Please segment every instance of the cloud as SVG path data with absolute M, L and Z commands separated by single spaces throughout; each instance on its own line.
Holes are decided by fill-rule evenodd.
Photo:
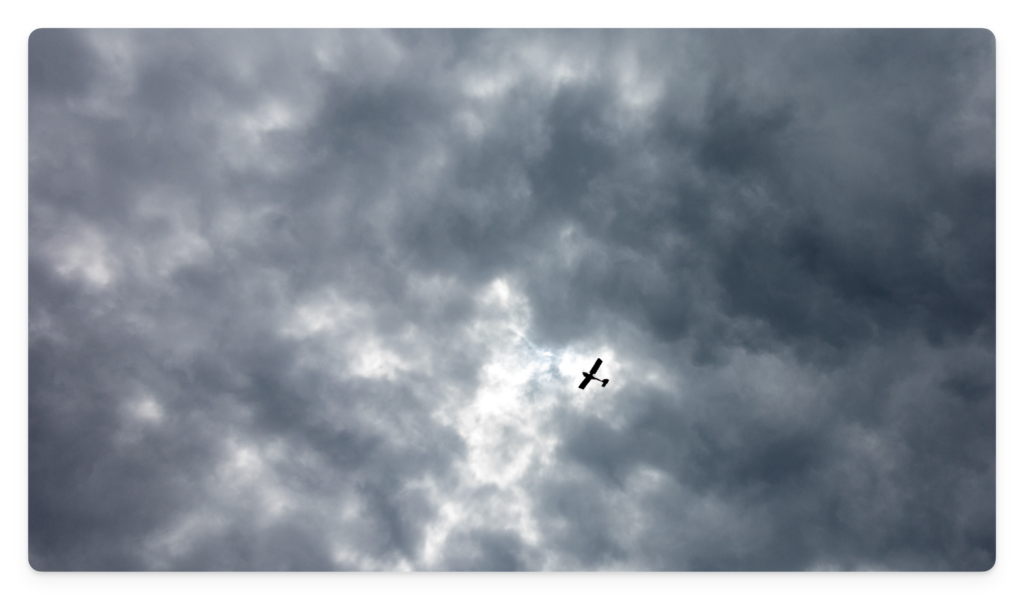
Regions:
M 984 570 L 995 562 L 995 299 L 994 41 L 986 31 L 222 31 L 38 30 L 30 37 L 29 170 L 30 563 L 40 570 Z M 577 378 L 599 355 L 610 386 L 580 393 Z

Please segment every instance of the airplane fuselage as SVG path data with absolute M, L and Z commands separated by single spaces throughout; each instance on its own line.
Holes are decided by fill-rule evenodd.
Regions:
M 582 372 L 584 378 L 583 382 L 579 386 L 580 389 L 584 389 L 591 380 L 596 380 L 602 383 L 602 387 L 605 387 L 609 381 L 608 379 L 602 379 L 593 374 L 600 368 L 602 361 L 599 357 L 589 372 Z

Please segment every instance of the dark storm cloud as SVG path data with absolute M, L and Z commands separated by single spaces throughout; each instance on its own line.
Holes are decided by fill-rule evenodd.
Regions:
M 536 570 L 542 566 L 531 555 L 530 551 L 515 532 L 508 531 L 473 530 L 456 534 L 448 545 L 452 548 L 451 554 L 447 555 L 444 563 L 447 568 L 454 571 L 513 571 Z
M 565 570 L 986 569 L 994 563 L 995 355 L 994 40 L 985 31 L 39 31 L 30 38 L 29 362 L 30 366 L 30 560 L 37 569 L 327 570 L 332 569 Z M 578 394 L 576 376 L 600 351 L 612 385 Z

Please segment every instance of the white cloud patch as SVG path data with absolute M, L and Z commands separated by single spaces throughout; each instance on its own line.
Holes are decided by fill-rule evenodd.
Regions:
M 105 236 L 97 229 L 84 225 L 59 233 L 48 250 L 52 258 L 56 272 L 63 277 L 81 279 L 94 288 L 102 289 L 117 281 L 119 262 L 110 250 Z

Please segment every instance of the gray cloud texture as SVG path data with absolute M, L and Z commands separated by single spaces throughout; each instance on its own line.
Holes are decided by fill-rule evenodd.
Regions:
M 985 570 L 995 561 L 995 43 L 986 30 L 738 31 L 198 31 L 38 30 L 29 39 L 29 559 L 40 570 Z M 580 374 L 600 355 L 609 386 L 577 390 Z

